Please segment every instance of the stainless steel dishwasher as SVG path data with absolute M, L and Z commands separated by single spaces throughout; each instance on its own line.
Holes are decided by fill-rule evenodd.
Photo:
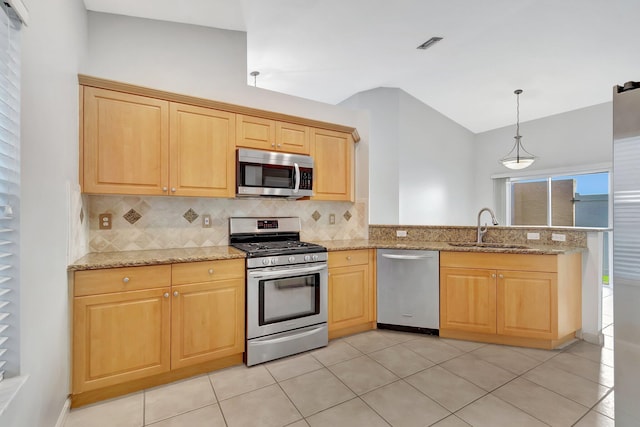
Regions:
M 377 249 L 377 319 L 378 327 L 384 329 L 391 329 L 432 334 L 438 334 L 439 324 L 439 251 Z

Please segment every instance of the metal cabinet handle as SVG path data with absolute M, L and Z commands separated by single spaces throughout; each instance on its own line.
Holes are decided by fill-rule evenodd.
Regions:
M 129 277 L 124 277 L 122 281 L 126 284 L 127 283 L 131 280 L 130 279 Z
M 164 186 L 163 185 L 162 190 L 163 192 L 167 192 L 168 191 L 168 187 Z
M 167 292 L 166 291 L 163 295 L 164 298 L 168 298 L 169 297 L 169 293 Z
M 176 297 L 180 294 L 179 293 L 178 291 L 174 291 L 173 294 L 174 297 Z
M 347 256 L 346 258 L 349 262 L 352 258 L 351 256 Z
M 208 271 L 208 272 L 211 276 L 214 272 L 214 269 L 212 268 L 211 267 Z
M 494 273 L 492 273 L 491 276 L 492 278 L 496 278 L 496 274 Z
M 172 187 L 171 190 L 171 192 L 176 192 L 176 188 L 174 187 Z
M 504 275 L 503 274 L 499 274 L 498 278 L 499 277 L 501 279 L 505 278 L 504 277 Z
M 274 147 L 275 147 L 275 143 L 272 143 L 271 146 Z
M 281 147 L 283 145 L 281 144 L 277 144 L 278 147 Z

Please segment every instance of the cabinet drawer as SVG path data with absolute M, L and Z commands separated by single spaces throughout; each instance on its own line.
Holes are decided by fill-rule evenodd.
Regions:
M 360 250 L 338 251 L 333 252 L 329 252 L 328 260 L 328 264 L 329 268 L 340 267 L 354 265 L 369 264 L 369 249 L 362 249 Z
M 74 296 L 81 296 L 157 288 L 170 286 L 171 280 L 171 265 L 159 265 L 155 266 L 128 267 L 81 271 L 74 272 Z
M 234 278 L 243 278 L 245 270 L 245 259 L 233 259 L 231 260 L 224 260 L 210 261 L 187 263 L 173 264 L 171 276 L 173 285 L 195 283 Z

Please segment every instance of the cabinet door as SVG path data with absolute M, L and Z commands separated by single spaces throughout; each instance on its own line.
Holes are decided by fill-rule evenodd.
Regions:
M 453 268 L 441 268 L 440 273 L 440 327 L 443 329 L 496 334 L 496 272 L 492 270 Z
M 309 142 L 310 138 L 309 132 L 309 128 L 306 126 L 282 122 L 276 122 L 276 144 L 277 150 L 293 153 L 309 155 L 310 151 L 310 146 Z
M 497 334 L 524 337 L 553 339 L 557 338 L 557 277 L 555 273 L 508 271 L 499 271 L 497 285 Z
M 168 193 L 164 190 L 168 184 L 169 114 L 169 105 L 167 101 L 94 88 L 87 86 L 84 90 L 83 133 L 83 161 L 82 176 L 83 191 L 89 193 L 162 195 Z
M 169 288 L 156 289 L 80 297 L 74 298 L 73 389 L 74 394 L 109 386 L 166 372 L 170 370 L 170 307 Z
M 314 159 L 314 169 L 313 186 L 314 194 L 313 199 L 320 200 L 354 201 L 354 170 L 353 157 L 354 145 L 351 135 L 344 133 L 318 129 L 312 129 L 312 149 L 311 154 Z
M 334 330 L 351 327 L 367 323 L 373 321 L 372 303 L 372 295 L 369 277 L 369 270 L 368 265 L 353 265 L 353 266 L 330 268 L 329 273 L 328 329 L 330 334 Z
M 172 369 L 180 368 L 244 352 L 244 337 L 245 323 L 244 308 L 245 304 L 244 283 L 243 279 L 231 279 L 196 284 L 173 286 L 172 307 L 172 328 L 171 365 Z
M 211 109 L 180 104 L 172 103 L 170 107 L 171 130 L 170 135 L 170 194 L 181 196 L 224 197 L 232 197 L 235 193 L 235 154 L 233 148 L 233 142 L 235 138 L 235 114 Z
M 236 146 L 241 147 L 268 150 L 276 150 L 275 135 L 275 121 L 272 120 L 238 114 L 236 118 L 237 121 Z

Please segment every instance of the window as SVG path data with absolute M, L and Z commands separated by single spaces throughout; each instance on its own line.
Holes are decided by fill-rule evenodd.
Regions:
M 17 323 L 18 319 L 19 243 L 19 212 L 20 146 L 20 30 L 21 24 L 13 9 L 4 2 L 0 6 L 0 382 L 4 376 L 14 376 L 18 374 L 19 348 Z
M 596 172 L 590 173 L 567 175 L 552 175 L 544 177 L 526 178 L 511 178 L 507 180 L 507 216 L 509 225 L 576 227 L 609 227 L 609 172 Z

